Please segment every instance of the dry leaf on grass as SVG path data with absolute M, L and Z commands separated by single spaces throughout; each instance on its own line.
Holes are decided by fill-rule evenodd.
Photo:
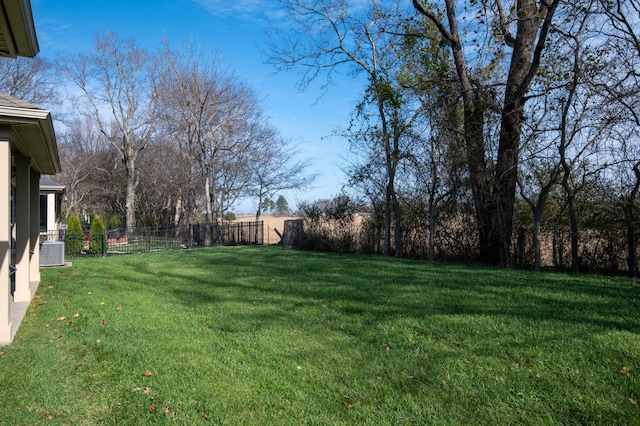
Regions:
M 62 417 L 61 414 L 52 412 L 49 412 L 44 414 L 44 418 L 47 420 L 51 420 L 55 418 L 57 418 L 58 419 Z
M 150 371 L 148 370 L 144 372 L 143 375 L 147 377 L 153 376 L 153 373 Z

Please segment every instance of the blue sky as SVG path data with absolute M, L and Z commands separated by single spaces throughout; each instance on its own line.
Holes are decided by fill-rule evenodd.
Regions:
M 302 192 L 284 193 L 292 208 L 297 200 L 312 200 L 336 196 L 346 179 L 341 170 L 348 148 L 347 140 L 332 135 L 335 130 L 346 128 L 362 88 L 351 76 L 338 79 L 325 96 L 318 100 L 321 92 L 313 85 L 303 92 L 297 90 L 298 74 L 293 72 L 275 74 L 273 69 L 264 63 L 265 59 L 260 50 L 265 48 L 264 42 L 265 34 L 273 24 L 287 25 L 271 0 L 222 1 L 216 0 L 158 0 L 154 1 L 96 0 L 31 0 L 35 24 L 42 57 L 53 59 L 60 54 L 70 54 L 89 51 L 96 35 L 108 30 L 123 38 L 134 37 L 140 45 L 152 49 L 157 48 L 165 35 L 173 46 L 178 46 L 185 39 L 191 39 L 217 54 L 238 76 L 250 85 L 263 100 L 263 107 L 282 136 L 297 144 L 303 157 L 312 160 L 312 171 L 319 174 L 313 188 Z M 252 212 L 254 203 L 249 201 L 242 204 L 235 210 L 240 213 Z

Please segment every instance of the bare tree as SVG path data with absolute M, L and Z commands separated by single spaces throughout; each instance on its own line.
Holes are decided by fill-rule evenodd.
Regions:
M 49 107 L 58 106 L 60 102 L 60 97 L 57 89 L 58 79 L 53 65 L 47 61 L 40 57 L 31 58 L 19 57 L 15 59 L 0 58 L 0 91 L 7 94 L 30 103 L 43 107 Z
M 66 203 L 66 216 L 73 212 L 80 216 L 94 209 L 96 205 L 95 201 L 96 195 L 100 196 L 104 195 L 104 189 L 99 184 L 99 179 L 97 175 L 103 173 L 105 164 L 103 163 L 104 153 L 109 149 L 109 143 L 91 118 L 75 118 L 59 136 L 59 147 L 62 166 L 62 173 L 56 178 L 65 185 Z
M 393 240 L 395 256 L 403 256 L 400 203 L 396 189 L 396 176 L 398 167 L 405 154 L 403 150 L 407 118 L 402 113 L 403 102 L 396 74 L 400 65 L 397 50 L 399 36 L 396 28 L 399 24 L 400 2 L 386 4 L 375 0 L 355 3 L 344 0 L 323 0 L 319 1 L 299 0 L 279 0 L 287 8 L 294 27 L 290 35 L 271 40 L 270 47 L 271 52 L 269 62 L 279 69 L 302 68 L 305 73 L 301 85 L 306 85 L 321 75 L 326 78 L 323 87 L 328 88 L 334 74 L 345 66 L 356 74 L 363 73 L 367 79 L 367 89 L 357 110 L 365 125 L 354 137 L 367 139 L 369 143 L 379 145 L 383 161 L 385 180 L 385 216 L 384 255 L 390 255 Z
M 137 216 L 146 224 L 150 226 L 172 226 L 181 187 L 180 182 L 183 176 L 183 169 L 187 166 L 180 162 L 177 148 L 174 143 L 167 140 L 157 140 L 140 153 L 137 167 L 140 179 L 137 191 Z
M 223 219 L 224 214 L 239 198 L 247 193 L 256 165 L 269 160 L 258 158 L 263 146 L 274 143 L 256 94 L 232 72 L 211 54 L 203 51 L 193 44 L 186 44 L 180 53 L 170 49 L 168 41 L 165 41 L 163 58 L 165 63 L 160 99 L 161 105 L 161 126 L 176 142 L 182 163 L 188 168 L 185 185 L 181 188 L 183 204 L 176 211 L 194 212 L 200 207 L 205 213 L 205 222 L 209 224 Z
M 272 198 L 279 192 L 289 190 L 303 190 L 309 186 L 315 178 L 316 174 L 310 174 L 306 171 L 310 164 L 309 160 L 296 160 L 298 153 L 292 145 L 280 137 L 275 130 L 270 127 L 266 127 L 262 143 L 257 147 L 251 182 L 247 192 L 257 199 L 256 221 L 260 220 L 264 200 Z
M 88 111 L 97 122 L 101 131 L 107 138 L 118 154 L 125 167 L 126 173 L 126 225 L 128 230 L 132 230 L 136 224 L 136 187 L 138 183 L 136 164 L 139 153 L 149 145 L 155 130 L 156 108 L 156 87 L 157 79 L 154 59 L 146 50 L 139 47 L 134 39 L 120 39 L 114 34 L 108 32 L 96 38 L 93 52 L 78 55 L 62 67 L 66 75 L 80 90 L 88 106 Z M 78 103 L 77 108 L 85 108 Z

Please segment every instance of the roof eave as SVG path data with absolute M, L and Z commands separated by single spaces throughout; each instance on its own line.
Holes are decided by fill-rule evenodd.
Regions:
M 49 156 L 50 160 L 49 167 L 41 172 L 43 174 L 54 175 L 61 172 L 61 165 L 57 145 L 53 123 L 50 113 L 47 113 L 46 118 L 39 120 L 40 128 L 43 135 L 43 143 L 45 144 L 46 148 L 50 154 Z
M 20 137 L 15 142 L 24 155 L 31 157 L 34 162 L 33 166 L 40 174 L 54 175 L 61 172 L 61 167 L 52 117 L 49 111 L 37 109 L 27 109 L 7 107 L 0 107 L 0 122 L 9 125 Z M 28 128 L 40 135 L 35 140 L 22 135 L 27 128 Z M 47 153 L 46 157 L 32 155 L 36 152 L 43 152 Z M 36 160 L 36 158 L 46 158 L 46 160 Z M 27 145 L 26 141 L 31 141 Z
M 0 55 L 14 58 L 18 56 L 35 57 L 39 52 L 39 46 L 36 33 L 30 1 L 28 0 L 1 0 L 1 6 L 4 12 L 0 16 L 6 19 L 0 19 L 0 32 L 6 46 L 0 50 Z

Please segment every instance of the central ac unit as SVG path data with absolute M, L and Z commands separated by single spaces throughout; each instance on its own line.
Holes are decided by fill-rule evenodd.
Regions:
M 65 262 L 65 243 L 61 241 L 46 241 L 42 243 L 40 251 L 40 266 L 63 266 Z

